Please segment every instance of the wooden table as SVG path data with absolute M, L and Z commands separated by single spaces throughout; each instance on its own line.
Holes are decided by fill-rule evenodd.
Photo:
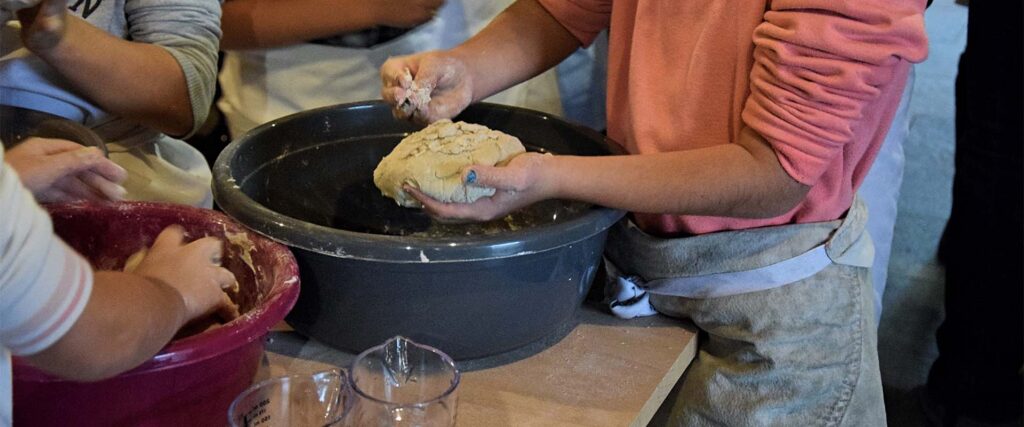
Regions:
M 688 324 L 661 316 L 622 321 L 589 306 L 584 306 L 572 331 L 506 355 L 458 364 L 463 375 L 459 390 L 457 425 L 461 427 L 494 426 L 642 426 L 647 424 L 696 354 L 696 335 Z M 331 367 L 347 367 L 354 355 L 334 350 L 285 328 L 272 332 L 262 376 L 311 372 Z

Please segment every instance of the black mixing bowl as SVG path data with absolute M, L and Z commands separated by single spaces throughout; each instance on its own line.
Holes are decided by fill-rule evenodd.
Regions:
M 380 194 L 372 182 L 372 171 L 404 136 L 420 127 L 393 118 L 388 106 L 377 101 L 327 107 L 298 113 L 260 126 L 230 144 L 220 155 L 214 168 L 214 196 L 221 209 L 251 228 L 292 248 L 300 264 L 301 296 L 287 320 L 298 331 L 337 348 L 359 352 L 398 334 L 441 349 L 458 360 L 504 353 L 549 335 L 571 319 L 589 288 L 601 259 L 607 228 L 623 216 L 622 211 L 551 201 L 490 225 L 438 226 L 419 210 L 402 208 Z M 457 118 L 518 136 L 529 149 L 576 155 L 608 155 L 606 140 L 596 132 L 535 111 L 490 104 L 474 104 Z

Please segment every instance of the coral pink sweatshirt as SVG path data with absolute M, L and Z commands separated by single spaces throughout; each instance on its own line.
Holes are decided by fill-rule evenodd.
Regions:
M 542 5 L 584 45 L 590 44 L 601 30 L 610 28 L 607 112 L 609 137 L 620 143 L 627 152 L 640 154 L 692 149 L 736 142 L 744 125 L 767 138 L 790 177 L 812 188 L 803 202 L 783 215 L 768 219 L 744 219 L 720 217 L 636 214 L 639 226 L 654 234 L 702 233 L 792 223 L 836 220 L 848 209 L 881 144 L 900 101 L 910 64 L 926 58 L 927 44 L 923 16 L 926 0 L 539 0 Z

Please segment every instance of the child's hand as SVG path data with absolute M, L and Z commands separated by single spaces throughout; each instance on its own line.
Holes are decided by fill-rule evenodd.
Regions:
M 59 139 L 30 138 L 4 154 L 5 160 L 18 174 L 26 188 L 30 190 L 39 202 L 62 202 L 78 200 L 109 201 L 123 200 L 125 189 L 119 185 L 127 176 L 126 171 L 108 159 L 104 158 L 99 149 L 93 147 L 87 148 L 73 142 Z
M 438 9 L 443 6 L 445 0 L 375 0 L 365 3 L 367 7 L 376 6 L 378 13 L 377 24 L 400 28 L 411 28 L 417 26 L 430 20 L 436 15 Z
M 187 244 L 184 243 L 184 230 L 179 226 L 170 226 L 162 231 L 133 273 L 159 280 L 177 290 L 182 297 L 186 308 L 186 315 L 189 320 L 229 307 L 231 302 L 223 290 L 233 285 L 235 281 L 233 274 L 221 266 L 222 241 L 215 237 L 206 237 Z
M 37 54 L 51 49 L 60 43 L 66 33 L 67 0 L 42 0 L 39 4 L 30 8 L 19 10 L 17 15 L 21 25 L 21 39 L 26 48 Z
M 387 59 L 381 68 L 382 88 L 382 99 L 393 106 L 393 112 L 397 118 L 410 119 L 422 123 L 428 123 L 453 117 L 466 108 L 473 99 L 471 78 L 464 63 L 455 57 L 438 51 L 424 53 Z M 402 105 L 413 97 L 414 88 L 425 88 L 430 91 L 429 100 L 425 105 L 416 105 L 411 108 Z
M 554 188 L 544 177 L 545 163 L 553 157 L 536 153 L 524 153 L 515 157 L 505 166 L 493 166 L 475 165 L 464 168 L 462 172 L 463 182 L 467 185 L 495 188 L 497 192 L 492 196 L 479 199 L 475 202 L 466 204 L 456 203 L 446 204 L 429 197 L 413 187 L 407 185 L 402 188 L 423 204 L 424 208 L 430 215 L 443 220 L 459 220 L 488 221 L 505 216 L 511 212 L 537 202 L 554 197 Z

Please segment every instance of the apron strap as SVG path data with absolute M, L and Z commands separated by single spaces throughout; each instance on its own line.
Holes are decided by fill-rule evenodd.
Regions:
M 823 244 L 797 256 L 765 267 L 748 270 L 687 277 L 682 277 L 658 279 L 647 282 L 645 286 L 649 293 L 690 298 L 712 298 L 766 290 L 805 279 L 814 275 L 833 263 Z
M 622 318 L 629 318 L 652 315 L 656 313 L 649 301 L 649 294 L 701 299 L 721 297 L 761 291 L 779 287 L 811 277 L 832 264 L 871 268 L 874 257 L 874 246 L 868 233 L 862 229 L 856 240 L 841 251 L 832 246 L 839 232 L 824 243 L 794 257 L 759 268 L 702 275 L 663 278 L 646 281 L 640 276 L 626 276 L 606 257 L 605 262 L 608 279 L 606 286 L 606 300 L 613 314 Z M 855 203 L 855 209 L 863 209 L 864 205 Z

